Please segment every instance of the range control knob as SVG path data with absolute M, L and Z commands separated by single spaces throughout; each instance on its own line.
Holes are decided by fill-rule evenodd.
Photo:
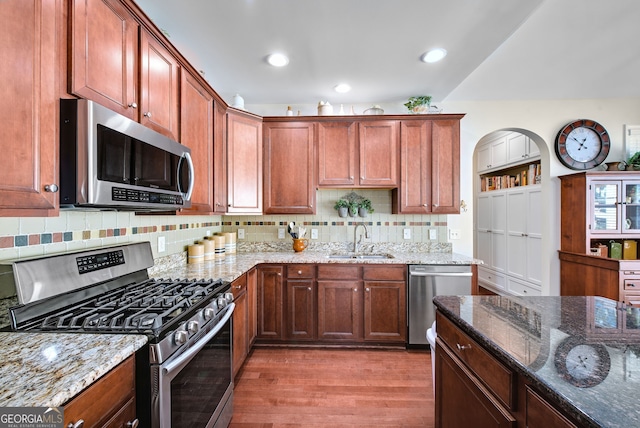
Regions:
M 215 316 L 216 312 L 214 308 L 208 307 L 209 308 L 205 308 L 203 312 L 203 316 L 205 320 L 209 320 L 213 318 Z
M 228 292 L 224 294 L 224 298 L 226 299 L 227 303 L 229 303 L 233 302 L 234 298 L 233 294 L 229 292 Z
M 222 296 L 217 298 L 217 304 L 219 309 L 221 309 L 227 306 L 227 302 L 226 298 Z
M 174 341 L 176 345 L 181 345 L 185 343 L 186 343 L 188 336 L 187 331 L 183 330 L 179 330 L 174 333 Z
M 199 329 L 199 325 L 198 321 L 194 321 L 189 321 L 187 324 L 187 329 L 191 334 L 195 334 Z

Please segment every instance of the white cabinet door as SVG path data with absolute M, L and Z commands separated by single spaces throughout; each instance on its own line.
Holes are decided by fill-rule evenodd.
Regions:
M 484 261 L 486 267 L 493 269 L 499 272 L 504 272 L 506 265 L 506 197 L 504 192 L 498 191 L 486 192 L 478 196 L 477 207 L 478 211 L 477 216 L 476 237 L 477 241 L 476 246 L 476 257 Z
M 506 138 L 502 138 L 491 143 L 491 164 L 493 168 L 505 165 L 507 162 L 507 145 Z
M 507 148 L 508 152 L 507 159 L 507 163 L 513 163 L 525 161 L 528 154 L 528 137 L 522 134 L 518 133 L 511 133 L 507 138 Z
M 477 157 L 477 168 L 478 172 L 482 172 L 487 170 L 491 168 L 491 145 L 487 144 L 482 146 L 478 148 Z
M 510 191 L 507 195 L 508 228 L 507 233 L 507 275 L 541 286 L 541 270 L 542 266 L 541 251 L 541 193 L 540 186 L 524 187 Z
M 492 256 L 493 260 L 493 268 L 499 272 L 506 272 L 507 254 L 506 225 L 507 224 L 506 195 L 503 191 L 492 195 L 492 229 L 492 238 L 493 252 Z

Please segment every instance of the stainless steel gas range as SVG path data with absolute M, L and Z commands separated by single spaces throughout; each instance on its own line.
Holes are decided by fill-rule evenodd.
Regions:
M 12 267 L 19 305 L 10 309 L 12 328 L 17 331 L 40 332 L 64 332 L 147 335 L 150 343 L 136 354 L 136 386 L 137 416 L 141 427 L 166 428 L 227 427 L 231 418 L 233 397 L 231 316 L 235 307 L 228 282 L 211 279 L 150 279 L 146 270 L 154 264 L 150 243 L 145 242 L 15 262 Z

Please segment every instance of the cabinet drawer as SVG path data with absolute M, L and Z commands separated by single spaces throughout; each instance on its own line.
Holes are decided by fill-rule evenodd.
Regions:
M 231 291 L 235 300 L 237 298 L 246 292 L 246 284 L 247 286 L 246 274 L 244 274 L 232 282 L 231 287 Z
M 478 270 L 478 281 L 480 285 L 485 284 L 491 285 L 495 288 L 503 290 L 506 288 L 506 280 L 504 275 L 492 271 L 485 268 L 479 267 Z
M 541 292 L 539 288 L 534 287 L 526 283 L 511 279 L 508 279 L 507 282 L 508 291 L 515 295 L 522 296 L 540 296 Z
M 130 357 L 108 373 L 64 406 L 64 427 L 71 423 L 75 423 L 81 419 L 84 420 L 85 425 L 90 427 L 103 425 L 117 413 L 135 395 L 134 382 L 135 377 L 134 368 L 134 357 Z
M 315 265 L 311 264 L 300 264 L 296 265 L 291 265 L 287 266 L 287 276 L 289 279 L 302 278 L 313 278 L 315 273 Z
M 628 305 L 640 308 L 640 290 L 639 290 L 635 292 L 632 292 L 626 291 L 620 296 L 620 300 L 624 303 Z
M 360 279 L 360 274 L 361 268 L 358 266 L 341 266 L 321 264 L 318 267 L 318 271 L 317 273 L 318 279 L 336 279 L 345 280 Z
M 363 269 L 363 280 L 394 280 L 405 281 L 407 277 L 406 266 L 365 266 Z
M 515 396 L 515 381 L 518 376 L 514 373 L 487 352 L 476 342 L 459 329 L 446 318 L 437 312 L 436 318 L 437 328 L 437 339 L 441 340 L 446 343 L 456 356 L 466 364 L 475 374 L 495 395 L 502 403 L 510 409 L 514 410 L 516 405 Z
M 624 290 L 627 291 L 638 291 L 640 294 L 640 278 L 636 278 L 638 279 L 624 279 Z

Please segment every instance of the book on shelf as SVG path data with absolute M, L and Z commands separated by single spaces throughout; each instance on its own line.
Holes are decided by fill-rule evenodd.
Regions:
M 522 186 L 537 184 L 541 184 L 541 170 L 539 162 L 538 164 L 531 164 L 527 166 L 523 166 L 525 169 L 520 170 L 516 169 L 512 170 L 512 174 L 507 174 L 481 177 L 481 191 L 487 191 L 505 189 Z

